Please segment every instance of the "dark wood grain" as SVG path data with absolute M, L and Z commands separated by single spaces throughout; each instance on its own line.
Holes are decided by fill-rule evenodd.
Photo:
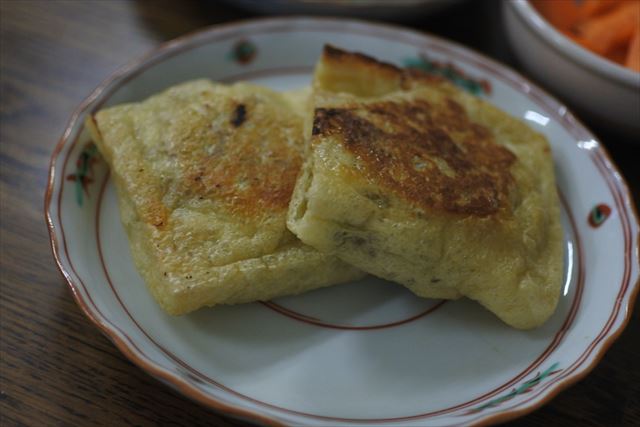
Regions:
M 1 110 L 0 145 L 0 425 L 50 425 L 107 426 L 118 425 L 233 426 L 246 425 L 205 408 L 177 394 L 130 363 L 81 313 L 53 262 L 42 212 L 49 157 L 73 109 L 95 86 L 119 66 L 167 40 L 210 24 L 250 17 L 248 13 L 211 1 L 20 1 L 0 0 Z M 563 392 L 543 408 L 512 423 L 518 426 L 535 426 L 544 422 L 573 426 L 640 425 L 640 334 L 637 310 L 626 330 L 587 379 Z M 473 1 L 426 19 L 416 19 L 408 25 L 455 39 L 508 63 L 514 64 L 497 17 L 498 4 Z M 640 190 L 640 144 L 633 145 L 619 137 L 596 129 L 632 186 L 637 203 Z

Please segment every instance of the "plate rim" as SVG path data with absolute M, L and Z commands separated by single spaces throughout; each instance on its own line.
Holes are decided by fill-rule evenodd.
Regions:
M 56 177 L 65 170 L 58 171 L 58 160 L 80 118 L 88 108 L 96 108 L 101 104 L 95 102 L 108 87 L 122 79 L 131 78 L 158 62 L 181 52 L 180 48 L 186 46 L 194 47 L 212 42 L 206 36 L 235 29 L 244 29 L 259 25 L 287 25 L 296 30 L 296 22 L 304 21 L 319 24 L 338 24 L 345 27 L 352 25 L 403 35 L 427 42 L 449 45 L 496 68 L 504 70 L 510 79 L 526 85 L 527 89 L 524 93 L 538 101 L 544 101 L 545 105 L 556 112 L 563 128 L 572 127 L 593 141 L 589 152 L 602 155 L 601 164 L 602 173 L 612 179 L 611 185 L 619 190 L 620 204 L 628 214 L 631 227 L 639 228 L 639 215 L 629 188 L 605 147 L 569 109 L 551 95 L 508 66 L 490 58 L 484 54 L 453 41 L 431 34 L 396 25 L 349 18 L 292 16 L 288 17 L 269 17 L 241 20 L 205 27 L 163 43 L 119 68 L 105 79 L 76 107 L 51 155 L 44 204 L 44 215 L 47 226 L 52 253 L 58 269 L 69 287 L 76 302 L 84 313 L 114 344 L 130 361 L 148 373 L 174 388 L 184 395 L 204 405 L 234 416 L 252 420 L 268 425 L 286 425 L 282 421 L 259 412 L 223 402 L 193 386 L 184 379 L 160 366 L 144 355 L 140 356 L 120 337 L 118 332 L 104 322 L 104 315 L 95 313 L 89 307 L 72 276 L 63 264 L 60 252 L 58 229 L 51 211 Z M 628 297 L 617 298 L 624 316 L 616 328 L 615 321 L 598 346 L 594 347 L 590 364 L 585 360 L 565 378 L 553 384 L 529 404 L 527 400 L 516 407 L 470 420 L 473 425 L 484 425 L 507 421 L 527 414 L 546 404 L 562 391 L 584 378 L 595 368 L 613 343 L 628 325 L 640 287 L 640 277 L 632 284 L 630 275 Z M 634 264 L 640 265 L 640 251 L 636 250 L 637 260 L 631 257 L 631 276 Z M 631 233 L 631 253 L 634 248 L 633 242 L 635 237 L 637 248 L 640 234 L 636 236 Z M 607 189 L 613 194 L 612 188 Z

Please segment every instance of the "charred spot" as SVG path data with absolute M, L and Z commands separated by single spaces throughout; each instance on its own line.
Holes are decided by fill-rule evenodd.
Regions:
M 509 169 L 517 157 L 507 148 L 496 143 L 493 133 L 487 128 L 470 120 L 463 106 L 451 99 L 446 99 L 436 105 L 422 100 L 407 102 L 383 102 L 371 104 L 358 108 L 317 109 L 314 119 L 314 135 L 336 136 L 344 148 L 358 159 L 369 182 L 382 186 L 415 205 L 418 209 L 433 208 L 461 214 L 483 216 L 494 214 L 509 203 L 509 193 L 515 181 Z M 366 194 L 364 195 L 382 207 L 389 203 Z M 434 166 L 416 168 L 415 158 Z
M 312 130 L 312 135 L 319 135 L 322 133 L 323 121 L 323 116 L 324 112 L 319 109 L 315 111 L 315 115 Z
M 238 104 L 235 108 L 230 121 L 232 125 L 236 128 L 240 126 L 246 121 L 247 117 L 247 112 L 246 108 L 244 104 Z
M 317 108 L 314 113 L 314 118 L 312 131 L 312 135 L 327 134 L 331 130 L 340 125 L 343 120 L 343 116 L 349 112 L 345 109 L 333 109 Z
M 384 138 L 384 133 L 368 120 L 359 116 L 349 109 L 330 109 L 318 108 L 315 112 L 312 135 L 324 135 L 326 136 L 341 133 L 346 144 L 366 146 L 374 139 Z
M 432 283 L 437 283 L 441 281 L 441 279 L 439 278 L 433 278 L 429 281 Z

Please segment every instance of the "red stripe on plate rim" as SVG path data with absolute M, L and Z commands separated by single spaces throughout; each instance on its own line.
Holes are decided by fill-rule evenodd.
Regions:
M 270 301 L 261 302 L 264 306 L 284 316 L 301 322 L 324 328 L 340 330 L 363 331 L 379 330 L 403 325 L 420 319 L 433 313 L 443 306 L 448 300 L 441 300 L 430 307 L 418 313 L 396 321 L 378 324 L 357 326 L 338 324 L 332 323 L 308 316 L 285 307 L 277 303 Z

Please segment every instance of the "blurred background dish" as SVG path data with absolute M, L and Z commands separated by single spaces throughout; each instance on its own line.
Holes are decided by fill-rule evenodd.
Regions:
M 635 137 L 640 136 L 640 73 L 632 70 L 584 48 L 557 29 L 535 9 L 529 0 L 511 0 L 503 3 L 503 17 L 507 34 L 516 56 L 529 73 L 583 115 L 602 126 L 628 136 Z
M 461 0 L 339 0 L 224 0 L 230 4 L 244 8 L 255 12 L 273 15 L 291 15 L 296 14 L 338 16 L 344 16 L 385 20 L 406 20 L 437 11 L 444 7 L 461 2 Z

